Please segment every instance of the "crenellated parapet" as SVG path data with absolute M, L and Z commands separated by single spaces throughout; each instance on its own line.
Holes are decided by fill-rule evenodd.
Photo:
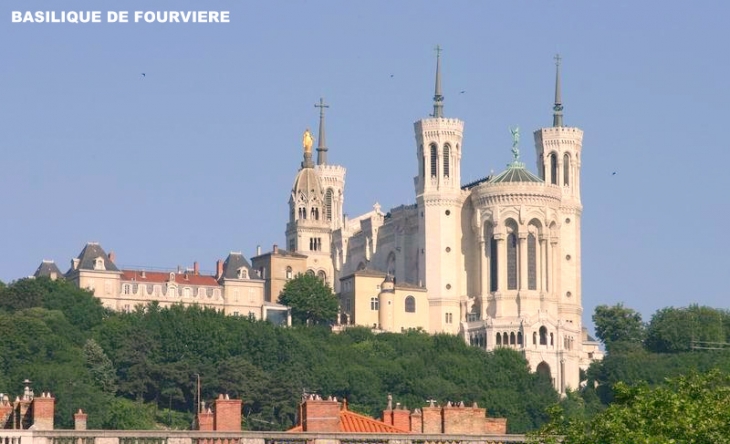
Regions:
M 422 134 L 426 137 L 432 137 L 437 138 L 444 135 L 448 136 L 461 138 L 463 135 L 464 127 L 464 123 L 462 120 L 455 118 L 426 118 L 418 121 L 414 123 L 414 127 L 416 134 Z

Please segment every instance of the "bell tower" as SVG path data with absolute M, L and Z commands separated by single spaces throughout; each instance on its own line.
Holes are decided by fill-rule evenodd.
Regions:
M 433 100 L 433 114 L 414 123 L 418 165 L 418 174 L 414 179 L 419 220 L 418 282 L 427 288 L 431 315 L 429 323 L 433 332 L 457 333 L 459 328 L 461 295 L 466 291 L 461 286 L 458 271 L 463 262 L 458 234 L 461 228 L 461 209 L 464 199 L 460 185 L 460 164 L 464 123 L 460 119 L 444 117 L 443 98 L 441 84 L 441 48 L 437 46 L 435 90 Z

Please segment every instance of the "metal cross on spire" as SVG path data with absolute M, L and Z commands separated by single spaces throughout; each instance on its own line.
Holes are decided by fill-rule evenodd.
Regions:
M 554 127 L 563 127 L 563 113 L 562 115 L 563 108 L 561 96 L 560 68 L 562 58 L 561 58 L 560 54 L 556 54 L 554 58 L 556 63 L 556 70 L 555 93 L 555 100 L 553 109 L 554 111 Z
M 320 109 L 319 134 L 318 132 L 317 164 L 322 165 L 327 163 L 326 154 L 327 156 L 327 150 L 325 140 L 325 123 L 324 112 L 325 108 L 329 108 L 329 105 L 325 104 L 324 99 L 320 98 L 319 104 L 315 104 L 314 106 Z
M 441 85 L 440 55 L 442 48 L 438 44 L 435 49 L 437 56 L 436 78 L 435 82 L 434 105 L 434 109 L 432 117 L 439 118 L 443 118 L 443 104 L 444 98 L 442 94 Z

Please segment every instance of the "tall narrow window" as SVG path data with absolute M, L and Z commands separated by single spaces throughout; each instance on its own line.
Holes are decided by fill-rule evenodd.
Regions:
M 322 280 L 322 282 L 326 282 L 326 273 L 323 271 L 319 271 L 317 274 L 318 278 Z
M 557 157 L 555 153 L 550 154 L 550 162 L 551 180 L 551 184 L 556 185 L 557 185 L 558 172 L 557 163 Z
M 547 331 L 546 327 L 542 326 L 541 326 L 539 330 L 540 338 L 540 345 L 547 345 Z
M 286 279 L 292 279 L 293 277 L 293 272 L 292 267 L 288 266 L 286 269 Z
M 409 295 L 405 299 L 405 312 L 408 313 L 415 313 L 416 309 L 416 304 L 415 299 L 414 297 Z
M 423 145 L 421 145 L 420 148 L 421 163 L 420 168 L 421 177 L 425 177 L 425 169 L 426 159 L 425 154 L 423 149 Z
M 517 289 L 517 237 L 515 233 L 509 233 L 507 240 L 507 263 L 508 285 L 508 290 L 513 290 Z
M 570 162 L 570 158 L 569 154 L 566 153 L 564 156 L 563 163 L 563 177 L 564 175 L 563 183 L 564 187 L 569 185 Z
M 437 175 L 438 159 L 437 148 L 435 144 L 431 144 L 433 145 L 430 145 L 430 163 L 431 177 L 436 177 Z
M 333 191 L 330 187 L 330 189 L 328 189 L 325 195 L 325 217 L 327 221 L 331 221 L 332 219 L 332 207 L 333 195 Z
M 490 239 L 490 253 L 490 291 L 495 292 L 498 290 L 498 264 L 497 245 L 497 241 L 493 235 Z
M 534 233 L 530 233 L 527 238 L 528 270 L 528 290 L 537 290 L 537 246 L 536 237 Z
M 370 301 L 371 309 L 371 310 L 375 311 L 379 310 L 379 301 L 377 297 L 372 297 Z
M 501 335 L 502 334 L 498 333 L 496 335 L 496 343 L 498 346 L 501 345 L 502 341 L 501 340 Z
M 444 177 L 448 178 L 450 175 L 450 147 L 448 144 L 444 146 L 443 155 L 443 173 Z

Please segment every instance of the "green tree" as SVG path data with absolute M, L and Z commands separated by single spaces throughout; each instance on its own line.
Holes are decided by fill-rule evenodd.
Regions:
M 659 353 L 674 353 L 692 350 L 694 345 L 707 346 L 715 346 L 723 344 L 727 338 L 726 328 L 728 313 L 723 311 L 704 306 L 695 305 L 684 308 L 678 308 L 670 307 L 659 310 L 654 314 L 648 327 L 646 345 L 648 350 Z
M 613 306 L 603 305 L 597 306 L 592 318 L 595 326 L 596 335 L 606 346 L 609 352 L 612 344 L 621 342 L 641 344 L 645 337 L 646 329 L 640 314 L 634 310 L 623 306 L 624 304 L 620 303 Z
M 331 288 L 328 284 L 318 277 L 308 274 L 300 274 L 286 284 L 279 298 L 280 303 L 291 307 L 292 315 L 292 319 L 300 323 L 313 324 L 325 324 L 330 323 L 336 320 L 338 309 L 338 302 Z
M 88 339 L 83 349 L 86 365 L 90 372 L 93 380 L 103 391 L 110 394 L 114 394 L 117 389 L 117 380 L 116 371 L 111 361 L 97 342 L 92 339 Z
M 614 387 L 615 400 L 608 408 L 588 421 L 580 419 L 570 419 L 565 414 L 565 410 L 557 406 L 550 409 L 551 421 L 533 436 L 534 441 L 543 443 L 558 442 L 560 436 L 564 444 L 643 443 L 651 444 L 670 443 L 708 443 L 719 444 L 730 443 L 730 422 L 727 417 L 730 410 L 730 375 L 716 369 L 706 373 L 694 373 L 667 380 L 662 386 L 651 388 L 645 384 L 631 387 L 621 381 Z

